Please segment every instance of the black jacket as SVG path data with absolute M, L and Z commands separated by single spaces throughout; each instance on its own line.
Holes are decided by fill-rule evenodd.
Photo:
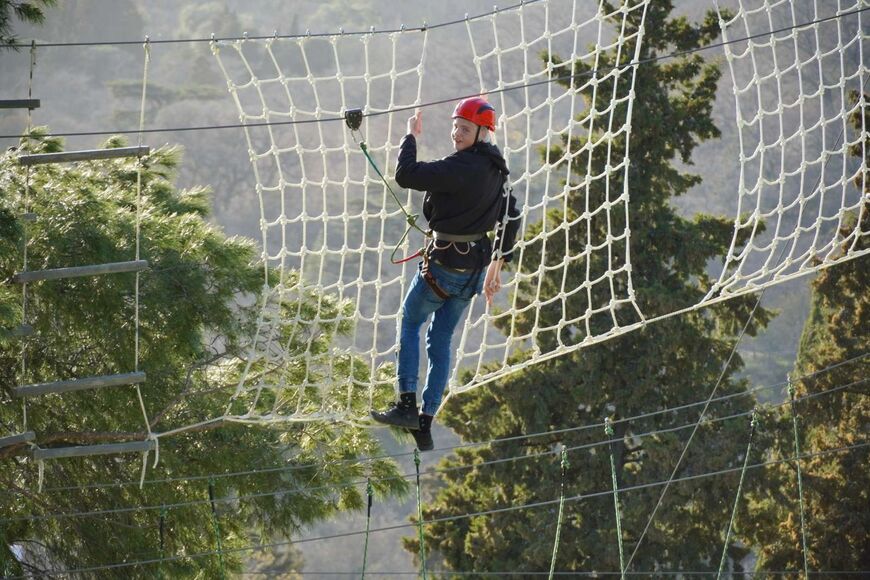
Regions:
M 433 231 L 457 235 L 484 234 L 496 229 L 495 243 L 486 237 L 476 243 L 455 243 L 445 250 L 434 249 L 429 255 L 448 266 L 458 268 L 484 268 L 491 259 L 502 257 L 509 262 L 519 224 L 519 214 L 514 196 L 503 188 L 509 171 L 497 146 L 480 141 L 466 150 L 455 152 L 440 160 L 429 162 L 417 162 L 416 138 L 410 133 L 401 142 L 395 178 L 399 186 L 427 192 L 423 202 L 423 213 Z M 472 251 L 464 253 L 469 246 Z

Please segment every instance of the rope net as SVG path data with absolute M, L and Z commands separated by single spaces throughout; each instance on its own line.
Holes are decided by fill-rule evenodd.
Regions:
M 866 2 L 845 0 L 808 2 L 741 0 L 737 13 L 729 22 L 722 22 L 723 40 L 745 38 L 772 30 L 787 29 L 778 33 L 725 45 L 725 54 L 733 83 L 740 150 L 739 204 L 732 243 L 719 279 L 704 301 L 716 296 L 728 297 L 780 282 L 857 255 L 856 248 L 861 237 L 869 233 L 861 229 L 867 198 L 858 192 L 867 192 L 867 133 L 866 118 L 867 38 L 866 17 L 863 13 L 831 18 L 867 7 Z M 850 225 L 844 219 L 852 212 L 860 218 Z M 850 249 L 843 255 L 837 255 L 843 243 Z M 860 117 L 860 128 L 853 127 L 851 119 Z M 762 236 L 762 223 L 772 235 Z M 809 27 L 802 23 L 825 20 Z
M 420 159 L 438 158 L 447 152 L 450 110 L 458 97 L 485 93 L 500 113 L 496 138 L 511 171 L 509 184 L 523 209 L 514 262 L 496 306 L 488 310 L 481 296 L 474 300 L 454 339 L 454 365 L 447 396 L 480 386 L 528 366 L 636 329 L 652 321 L 637 306 L 631 275 L 629 143 L 634 89 L 648 0 L 627 0 L 612 7 L 555 0 L 526 3 L 454 24 L 388 33 L 313 35 L 291 38 L 212 42 L 212 48 L 239 114 L 256 182 L 265 273 L 257 332 L 224 419 L 255 422 L 364 419 L 372 403 L 392 396 L 402 300 L 417 263 L 392 264 L 390 256 L 400 239 L 399 256 L 411 256 L 424 242 L 418 233 L 402 238 L 408 220 L 358 146 L 360 137 L 383 174 L 391 177 L 405 122 L 416 106 L 438 102 L 426 108 Z M 850 251 L 837 254 L 847 211 L 861 212 L 867 169 L 848 151 L 867 142 L 867 127 L 852 128 L 848 118 L 865 106 L 862 14 L 856 14 L 725 46 L 725 54 L 733 82 L 741 152 L 734 239 L 714 288 L 697 304 L 670 316 L 777 283 L 859 255 L 855 243 L 868 233 L 857 226 L 845 237 Z M 817 1 L 808 14 L 798 13 L 791 3 L 748 0 L 721 27 L 727 40 L 819 19 L 861 6 Z M 366 115 L 357 138 L 339 119 L 356 107 Z M 458 78 L 469 78 L 467 94 L 448 99 L 441 86 Z M 421 206 L 422 193 L 405 190 L 399 197 L 411 213 Z M 772 70 L 760 69 L 758 53 L 771 53 Z M 586 202 L 582 214 L 568 206 L 578 195 Z M 313 330 L 326 326 L 339 332 L 339 340 Z M 557 290 L 540 281 L 562 276 Z M 458 44 L 456 27 L 466 27 L 465 42 Z M 533 325 L 516 324 L 520 314 Z

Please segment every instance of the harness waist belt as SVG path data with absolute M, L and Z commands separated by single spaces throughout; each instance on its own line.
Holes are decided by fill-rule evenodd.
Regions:
M 436 260 L 432 260 L 442 268 L 448 271 L 456 273 L 463 273 L 472 272 L 476 269 L 472 268 L 456 268 L 444 265 L 440 260 L 434 259 Z
M 486 233 L 464 234 L 452 234 L 434 231 L 432 231 L 432 235 L 435 240 L 451 242 L 473 242 L 481 239 L 486 236 Z

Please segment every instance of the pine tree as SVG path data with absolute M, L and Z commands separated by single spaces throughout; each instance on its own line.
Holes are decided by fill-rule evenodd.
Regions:
M 771 466 L 756 481 L 749 496 L 752 507 L 751 514 L 742 520 L 746 542 L 758 548 L 757 570 L 804 570 L 803 534 L 807 543 L 806 563 L 810 571 L 866 571 L 870 565 L 870 511 L 870 475 L 867 448 L 830 452 L 865 442 L 870 418 L 870 360 L 866 358 L 870 335 L 870 270 L 866 256 L 822 270 L 813 282 L 811 310 L 805 325 L 793 374 L 794 406 L 786 405 L 773 410 L 768 437 L 769 459 L 782 461 Z M 866 251 L 870 246 L 870 203 L 865 201 L 860 217 L 852 214 L 842 230 L 844 238 L 843 250 Z M 870 194 L 870 184 L 866 180 L 870 159 L 870 144 L 865 135 L 851 147 L 852 154 L 863 160 L 854 185 Z M 797 417 L 797 436 L 801 454 L 811 456 L 800 461 L 805 523 L 802 532 L 793 418 Z M 851 121 L 858 132 L 870 122 L 870 114 L 858 109 Z M 862 236 L 848 237 L 858 219 L 863 220 L 857 231 L 866 233 Z
M 461 451 L 445 462 L 444 487 L 423 515 L 429 519 L 556 499 L 561 481 L 557 447 L 595 446 L 568 452 L 566 495 L 601 494 L 589 500 L 567 502 L 556 571 L 620 571 L 611 479 L 609 450 L 603 428 L 570 431 L 537 438 L 522 435 L 599 423 L 608 416 L 614 423 L 616 478 L 621 488 L 667 481 L 699 415 L 700 407 L 660 414 L 632 422 L 619 422 L 623 418 L 704 400 L 713 387 L 756 298 L 750 296 L 654 323 L 642 329 L 516 373 L 499 383 L 450 400 L 442 419 L 466 441 L 514 437 L 510 442 Z M 632 275 L 639 306 L 649 318 L 696 304 L 712 284 L 706 273 L 707 264 L 727 252 L 733 229 L 731 220 L 702 214 L 688 220 L 678 215 L 669 201 L 699 184 L 700 178 L 677 167 L 690 165 L 696 144 L 720 135 L 710 116 L 720 69 L 697 54 L 649 62 L 654 57 L 709 45 L 718 35 L 717 17 L 711 12 L 698 25 L 671 15 L 671 1 L 649 4 L 635 88 L 630 165 Z M 717 570 L 738 474 L 672 484 L 632 562 L 630 571 Z M 539 571 L 549 569 L 556 519 L 556 505 L 524 509 L 427 526 L 428 549 L 440 553 L 450 568 L 465 571 Z M 675 477 L 741 466 L 749 430 L 749 416 L 702 423 Z M 578 254 L 590 239 L 593 247 L 607 240 L 608 228 L 605 218 L 592 216 L 544 245 L 530 245 L 531 263 L 559 264 L 566 246 Z M 620 494 L 625 559 L 633 552 L 663 488 L 657 486 Z M 743 363 L 735 356 L 716 392 L 735 396 L 709 407 L 708 419 L 748 413 L 754 403 L 744 382 L 733 377 Z M 586 336 L 586 328 L 556 325 L 563 316 L 561 303 L 541 310 L 538 326 L 558 329 L 536 335 L 537 346 L 544 352 Z M 582 86 L 589 65 L 573 63 L 574 82 L 562 82 L 566 89 L 581 91 L 587 110 L 606 111 L 613 92 L 612 82 L 629 83 L 628 75 L 601 80 L 596 93 Z M 567 268 L 565 287 L 574 288 L 608 270 L 608 250 L 589 255 L 589 275 L 581 267 Z M 575 162 L 572 184 L 581 183 L 589 160 L 592 174 L 604 173 L 608 155 L 598 147 L 583 151 Z M 583 215 L 588 194 L 590 207 L 599 207 L 607 198 L 603 186 L 592 186 L 587 194 L 577 188 L 568 201 L 571 218 Z M 556 295 L 562 283 L 562 271 L 543 275 L 543 295 Z M 597 63 L 601 70 L 624 64 L 633 56 L 613 51 Z M 572 317 L 590 306 L 584 294 L 566 299 L 564 307 Z M 571 151 L 581 151 L 585 143 L 602 139 L 603 130 L 574 137 Z M 759 308 L 748 328 L 749 335 L 766 325 L 771 313 Z M 613 325 L 608 313 L 590 319 L 594 335 Z M 592 307 L 608 303 L 610 289 L 593 287 Z M 625 136 L 615 136 L 609 164 L 617 167 Z M 520 285 L 518 299 L 521 306 L 531 301 L 535 287 Z M 519 334 L 533 328 L 533 314 L 519 315 Z M 640 14 L 630 15 L 626 37 L 638 30 Z M 621 232 L 620 211 L 613 211 L 610 231 Z M 544 153 L 554 161 L 568 145 L 564 137 L 562 145 Z M 550 213 L 548 232 L 565 217 L 559 212 Z M 476 468 L 479 462 L 507 457 L 518 459 Z M 621 177 L 611 175 L 611 191 L 622 191 Z M 546 226 L 540 223 L 528 227 L 527 240 Z M 626 279 L 616 276 L 614 282 L 624 294 Z M 617 239 L 612 256 L 626 255 Z M 744 553 L 734 545 L 729 551 L 738 561 Z M 620 324 L 634 321 L 620 309 Z M 617 11 L 611 3 L 603 3 L 608 15 Z M 562 63 L 558 55 L 544 55 L 544 59 Z
M 13 16 L 23 22 L 38 24 L 42 23 L 44 19 L 44 9 L 55 5 L 57 0 L 42 0 L 22 1 L 0 0 L 0 44 L 8 44 L 13 45 L 17 44 L 17 39 L 13 33 Z
M 238 571 L 250 545 L 290 536 L 304 525 L 363 505 L 363 490 L 351 482 L 397 475 L 394 463 L 384 460 L 360 465 L 359 457 L 379 454 L 379 443 L 366 431 L 345 425 L 295 424 L 276 430 L 208 421 L 222 416 L 239 380 L 255 324 L 264 270 L 249 239 L 229 238 L 209 222 L 209 190 L 203 187 L 178 191 L 172 183 L 181 159 L 178 148 L 164 146 L 142 159 L 141 254 L 151 268 L 141 275 L 139 368 L 148 374 L 141 390 L 151 429 L 157 433 L 201 423 L 197 429 L 160 439 L 160 462 L 149 470 L 149 479 L 183 478 L 173 482 L 139 485 L 98 485 L 138 480 L 142 463 L 135 454 L 46 461 L 43 493 L 38 493 L 38 472 L 25 444 L 0 448 L 0 537 L 0 570 L 13 575 L 50 569 L 70 569 L 204 553 L 214 554 L 94 573 L 94 577 L 219 577 L 223 571 Z M 8 331 L 22 322 L 22 290 L 10 280 L 22 267 L 25 230 L 29 270 L 130 260 L 135 254 L 138 163 L 136 159 L 21 167 L 13 150 L 0 157 L 0 325 L 6 331 L 0 335 L 0 420 L 2 436 L 23 430 L 22 402 L 11 395 L 14 385 L 131 371 L 134 363 L 134 273 L 28 284 L 26 321 L 35 331 L 23 344 Z M 133 387 L 117 387 L 28 398 L 26 428 L 34 431 L 40 448 L 140 440 L 147 438 L 142 411 Z M 325 323 L 305 329 L 312 341 L 312 373 L 322 364 L 351 365 L 350 359 L 333 360 L 330 346 L 348 327 Z M 301 369 L 275 364 L 254 369 L 268 383 L 299 384 Z M 353 306 L 329 296 L 310 294 L 301 305 L 304 309 L 318 302 L 326 320 Z M 61 150 L 62 143 L 37 131 L 22 143 L 22 150 L 42 153 Z M 378 494 L 403 492 L 403 480 L 377 479 Z M 258 404 L 270 406 L 278 396 L 265 389 Z M 354 405 L 368 409 L 368 397 L 357 391 Z M 287 348 L 299 342 L 286 322 Z M 25 207 L 38 217 L 32 223 L 20 221 Z M 219 475 L 251 470 L 263 473 L 233 477 Z M 368 373 L 361 360 L 354 360 L 354 371 Z M 111 139 L 106 147 L 123 146 L 121 139 Z M 67 515 L 101 510 L 106 514 Z

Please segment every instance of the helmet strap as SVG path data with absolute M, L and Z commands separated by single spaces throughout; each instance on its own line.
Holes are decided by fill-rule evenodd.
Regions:
M 480 133 L 481 127 L 480 125 L 477 125 L 476 135 L 475 136 L 474 143 L 476 144 L 478 141 Z

